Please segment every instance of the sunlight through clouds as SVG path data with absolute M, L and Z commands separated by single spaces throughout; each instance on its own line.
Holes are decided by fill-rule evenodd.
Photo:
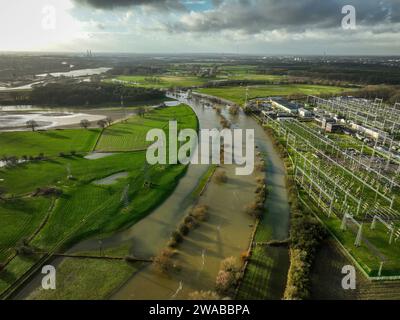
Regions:
M 37 0 L 33 1 L 24 0 L 9 1 L 7 5 L 3 5 L 0 11 L 0 19 L 2 27 L 0 30 L 0 50 L 29 50 L 56 49 L 59 45 L 73 41 L 86 36 L 83 30 L 84 24 L 71 16 L 70 11 L 74 4 L 69 0 Z M 50 19 L 54 25 L 49 27 L 47 21 Z

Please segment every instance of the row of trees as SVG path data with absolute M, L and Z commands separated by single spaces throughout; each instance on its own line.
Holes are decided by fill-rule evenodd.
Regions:
M 97 121 L 97 125 L 101 128 L 104 128 L 112 124 L 113 121 L 111 117 L 107 117 L 104 119 L 100 119 L 102 120 Z M 26 124 L 27 128 L 31 129 L 34 132 L 39 127 L 39 123 L 37 121 L 33 120 L 30 120 L 26 122 Z M 80 121 L 80 126 L 85 129 L 88 129 L 92 124 L 89 120 L 85 119 L 84 119 Z
M 282 158 L 288 171 L 286 184 L 288 189 L 290 209 L 291 209 L 290 234 L 290 265 L 286 287 L 284 295 L 284 299 L 291 300 L 301 300 L 310 298 L 311 276 L 311 270 L 319 245 L 327 235 L 325 229 L 322 224 L 317 221 L 312 215 L 300 202 L 298 197 L 297 186 L 290 173 L 294 171 L 289 159 L 287 150 L 275 135 L 273 129 L 267 127 L 265 130 L 273 140 L 274 146 Z
M 378 85 L 371 85 L 359 90 L 352 92 L 348 92 L 348 96 L 349 95 L 357 97 L 370 99 L 381 98 L 388 103 L 393 104 L 400 101 L 400 86 Z
M 257 66 L 257 73 L 271 74 L 276 75 L 283 75 L 313 79 L 317 81 L 333 82 L 342 85 L 347 83 L 370 84 L 380 84 L 384 83 L 389 84 L 400 84 L 400 70 L 399 66 L 385 66 L 378 62 L 374 63 L 362 63 L 347 61 L 326 63 L 318 61 L 318 62 L 291 63 L 287 62 L 285 64 L 279 63 L 279 67 L 275 66 L 278 64 L 272 62 L 269 64 Z

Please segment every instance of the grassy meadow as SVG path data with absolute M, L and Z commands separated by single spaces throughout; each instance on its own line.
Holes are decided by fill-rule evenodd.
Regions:
M 49 157 L 41 161 L 31 161 L 11 167 L 0 168 L 0 185 L 5 192 L 0 201 L 0 263 L 10 261 L 5 270 L 0 273 L 0 293 L 14 282 L 40 258 L 40 254 L 35 254 L 27 259 L 23 254 L 13 258 L 16 249 L 24 238 L 36 252 L 53 252 L 64 249 L 80 240 L 96 235 L 106 235 L 136 223 L 167 197 L 175 187 L 179 179 L 186 172 L 186 165 L 161 165 L 149 166 L 145 165 L 145 151 L 141 152 L 124 152 L 93 160 L 86 159 L 81 154 Z M 189 107 L 182 105 L 152 111 L 142 119 L 135 117 L 127 123 L 122 124 L 126 130 L 113 140 L 107 139 L 103 144 L 115 149 L 121 151 L 137 129 L 138 123 L 143 122 L 143 127 L 147 130 L 154 128 L 164 128 L 169 120 L 177 119 L 180 127 L 197 129 L 197 118 Z M 65 145 L 59 143 L 58 150 L 52 134 L 45 135 L 41 134 L 41 152 L 48 154 L 44 137 L 49 137 L 49 147 L 55 155 L 64 150 Z M 52 187 L 62 191 L 61 196 L 32 196 L 35 189 Z M 96 181 L 121 172 L 127 175 L 108 185 L 96 185 Z M 72 130 L 77 137 L 81 134 L 84 138 L 91 133 L 100 131 Z M 70 141 L 67 145 L 76 150 L 84 144 L 81 139 L 76 138 L 77 146 Z M 29 134 L 36 138 L 37 132 L 25 132 L 23 141 L 29 140 Z M 97 137 L 93 135 L 92 139 L 86 152 L 91 150 Z M 134 140 L 130 146 L 141 144 L 141 135 Z M 116 125 L 104 130 L 104 135 L 109 130 L 115 130 Z M 128 270 L 123 265 L 122 270 Z M 135 129 L 129 130 L 130 125 Z
M 249 99 L 260 97 L 277 96 L 302 95 L 338 94 L 349 90 L 348 88 L 344 88 L 331 86 L 309 85 L 303 85 L 291 84 L 289 85 L 265 85 L 249 86 L 248 89 Z M 198 92 L 222 98 L 229 100 L 237 104 L 242 105 L 245 103 L 246 91 L 247 86 L 239 87 L 235 86 L 235 87 L 205 88 L 197 89 Z
M 100 138 L 96 147 L 96 151 L 101 152 L 112 152 L 133 151 L 142 150 L 148 147 L 152 143 L 146 142 L 146 135 L 149 130 L 153 128 L 160 128 L 167 129 L 169 120 L 177 119 L 178 127 L 196 128 L 197 124 L 197 120 L 191 109 L 185 108 L 166 108 L 164 109 L 159 109 L 155 112 L 146 113 L 143 117 L 132 117 L 125 122 L 116 124 L 109 127 L 105 130 Z
M 56 156 L 61 152 L 68 153 L 72 151 L 81 152 L 88 152 L 92 150 L 100 133 L 100 129 L 79 130 L 73 129 L 67 130 L 56 130 L 29 132 L 4 132 L 0 133 L 0 143 L 1 147 L 0 152 L 0 157 L 7 156 L 14 156 L 18 157 L 27 156 L 36 156 L 42 153 L 46 156 Z
M 167 75 L 147 76 L 136 75 L 132 76 L 120 76 L 116 77 L 116 79 L 124 82 L 128 85 L 136 86 L 140 87 L 157 88 L 162 88 L 185 87 L 200 86 L 206 83 L 209 79 L 192 76 L 183 76 Z

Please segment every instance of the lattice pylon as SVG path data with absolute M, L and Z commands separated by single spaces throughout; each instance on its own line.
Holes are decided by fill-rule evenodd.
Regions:
M 341 229 L 342 231 L 346 230 L 347 214 L 346 212 L 343 216 L 342 222 L 341 225 Z
M 355 242 L 355 246 L 359 247 L 361 245 L 362 239 L 362 231 L 363 225 L 361 224 L 359 228 Z

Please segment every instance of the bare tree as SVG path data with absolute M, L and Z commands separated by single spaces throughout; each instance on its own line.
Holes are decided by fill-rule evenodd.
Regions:
M 217 171 L 214 176 L 214 178 L 215 182 L 219 184 L 226 183 L 228 179 L 225 171 Z
M 83 119 L 82 121 L 81 119 L 80 125 L 82 128 L 87 129 L 90 125 L 90 124 L 89 120 L 85 119 Z
M 137 112 L 140 117 L 144 117 L 145 113 L 146 113 L 146 109 L 143 107 L 139 107 Z
M 107 121 L 103 119 L 101 121 L 100 119 L 97 123 L 97 124 L 99 127 L 104 129 L 107 125 Z
M 236 105 L 232 105 L 234 106 L 230 106 L 229 111 L 230 114 L 233 115 L 238 115 L 239 111 L 239 107 Z
M 153 263 L 156 268 L 163 273 L 167 273 L 173 269 L 174 268 L 174 264 L 173 259 L 174 251 L 168 248 L 169 249 L 164 249 L 153 259 Z
M 38 127 L 38 123 L 34 120 L 30 120 L 26 122 L 26 126 L 32 130 L 33 131 L 35 131 L 36 127 Z
M 105 120 L 109 126 L 110 125 L 111 125 L 113 121 L 111 117 L 109 115 Z

